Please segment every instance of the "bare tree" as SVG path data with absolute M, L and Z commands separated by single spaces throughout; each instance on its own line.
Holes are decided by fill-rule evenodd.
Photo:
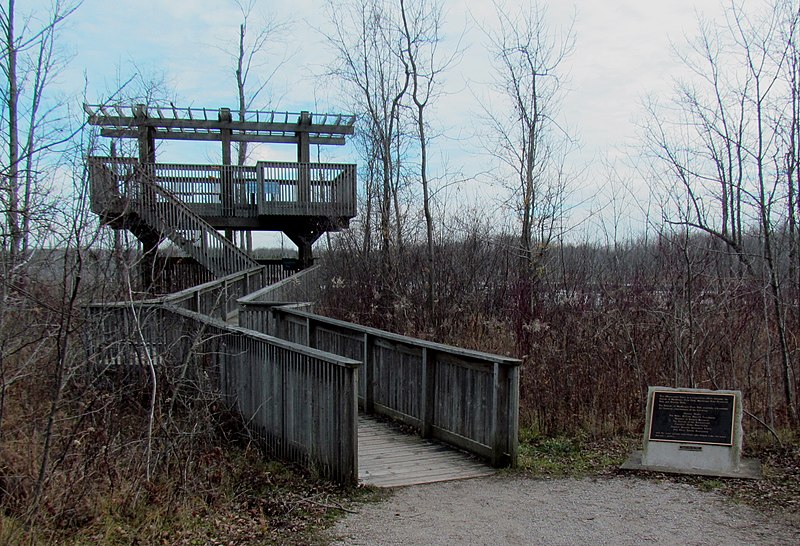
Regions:
M 403 210 L 401 199 L 403 157 L 407 144 L 403 115 L 404 103 L 411 81 L 410 71 L 404 62 L 401 27 L 396 7 L 383 0 L 353 0 L 343 3 L 329 3 L 329 10 L 334 27 L 326 37 L 337 56 L 337 61 L 331 72 L 343 84 L 344 92 L 351 100 L 350 107 L 360 115 L 362 155 L 371 168 L 369 174 L 375 176 L 367 188 L 373 192 L 366 197 L 375 204 L 368 206 L 377 213 L 377 227 L 385 271 L 390 271 L 391 252 L 393 245 L 402 250 L 403 240 Z
M 235 74 L 237 94 L 238 119 L 243 122 L 248 110 L 252 109 L 272 83 L 275 76 L 289 61 L 291 57 L 286 47 L 280 39 L 289 26 L 288 22 L 272 18 L 267 15 L 262 16 L 263 21 L 253 29 L 254 11 L 257 5 L 257 0 L 233 0 L 241 13 L 236 52 L 231 54 L 235 62 Z M 243 141 L 236 143 L 238 165 L 244 165 L 248 156 L 247 143 Z M 264 106 L 267 110 L 271 101 L 267 99 Z
M 15 0 L 8 0 L 7 4 L 0 5 L 0 30 L 3 42 L 1 63 L 5 82 L 1 100 L 5 142 L 2 164 L 2 206 L 4 218 L 2 233 L 2 248 L 8 251 L 8 274 L 17 264 L 29 247 L 33 216 L 38 203 L 35 198 L 43 192 L 43 158 L 74 135 L 63 130 L 67 124 L 63 115 L 63 104 L 51 100 L 45 101 L 46 91 L 63 64 L 62 59 L 54 46 L 56 34 L 63 21 L 79 7 L 80 3 L 58 0 L 52 5 L 51 10 L 43 19 L 43 23 L 37 26 L 31 15 L 23 15 L 22 31 L 18 32 L 17 20 L 19 15 Z
M 796 78 L 793 74 L 793 51 L 798 25 L 798 10 L 792 3 L 779 1 L 756 13 L 745 12 L 743 6 L 733 3 L 727 13 L 727 26 L 720 32 L 715 25 L 701 22 L 700 37 L 684 60 L 694 73 L 694 79 L 677 84 L 676 100 L 667 108 L 651 106 L 647 137 L 651 154 L 664 169 L 661 173 L 666 185 L 664 218 L 669 223 L 705 233 L 724 243 L 747 274 L 761 280 L 764 286 L 765 335 L 770 347 L 772 335 L 776 337 L 786 407 L 791 423 L 797 420 L 795 374 L 786 321 L 788 302 L 784 296 L 785 254 L 794 255 L 793 244 L 782 246 L 777 233 L 787 224 L 791 240 L 796 230 L 794 173 L 796 169 Z M 757 236 L 757 248 L 748 243 L 747 231 Z M 767 354 L 764 361 L 770 377 L 771 357 Z M 736 70 L 722 70 L 722 66 L 737 66 Z
M 508 175 L 499 181 L 511 191 L 511 202 L 520 219 L 520 262 L 528 272 L 533 271 L 548 247 L 563 210 L 567 176 L 563 165 L 572 140 L 557 120 L 560 95 L 563 91 L 561 68 L 564 61 L 574 48 L 574 36 L 571 26 L 554 31 L 548 25 L 546 8 L 534 2 L 529 8 L 515 10 L 501 4 L 495 4 L 498 22 L 497 31 L 487 31 L 491 52 L 495 60 L 495 89 L 507 106 L 503 109 L 485 107 L 489 128 L 493 137 L 491 152 Z
M 427 312 L 431 320 L 435 315 L 434 288 L 436 284 L 436 263 L 434 241 L 434 223 L 432 209 L 432 191 L 429 170 L 429 151 L 430 137 L 427 131 L 426 109 L 436 97 L 440 76 L 452 61 L 453 57 L 441 59 L 438 50 L 443 17 L 441 5 L 435 0 L 418 0 L 414 2 L 400 0 L 400 6 L 402 22 L 402 33 L 405 40 L 405 48 L 403 59 L 411 76 L 411 96 L 414 106 L 420 160 L 419 173 L 422 190 L 422 201 L 425 224 L 427 260 Z

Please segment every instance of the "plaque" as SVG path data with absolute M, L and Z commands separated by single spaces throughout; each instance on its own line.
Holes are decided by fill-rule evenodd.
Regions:
M 705 444 L 731 446 L 733 442 L 733 431 L 735 407 L 735 395 L 726 393 L 720 394 L 686 391 L 654 391 L 648 437 L 649 441 Z

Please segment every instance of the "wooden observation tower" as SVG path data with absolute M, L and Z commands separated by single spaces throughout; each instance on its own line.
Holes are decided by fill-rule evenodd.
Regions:
M 115 229 L 128 229 L 141 241 L 143 248 L 142 277 L 145 288 L 153 285 L 157 249 L 163 240 L 168 239 L 213 276 L 220 277 L 259 265 L 248 252 L 247 244 L 236 245 L 234 232 L 281 231 L 297 245 L 300 268 L 312 264 L 312 244 L 325 232 L 345 229 L 356 213 L 356 165 L 311 163 L 310 145 L 343 145 L 347 135 L 353 134 L 354 115 L 250 111 L 239 121 L 234 120 L 229 108 L 220 109 L 131 106 L 104 106 L 84 105 L 89 124 L 100 126 L 102 137 L 134 139 L 138 142 L 138 157 L 90 157 L 88 161 L 92 209 L 104 223 Z M 158 163 L 156 157 L 156 140 L 215 141 L 221 142 L 222 164 L 212 165 Z M 231 165 L 232 142 L 294 144 L 297 149 L 297 162 L 257 162 L 253 165 Z

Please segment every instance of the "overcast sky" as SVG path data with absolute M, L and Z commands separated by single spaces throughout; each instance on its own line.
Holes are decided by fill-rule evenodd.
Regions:
M 682 70 L 671 45 L 685 45 L 685 36 L 696 33 L 698 15 L 714 18 L 722 14 L 724 0 L 673 0 L 657 2 L 646 0 L 566 0 L 546 3 L 553 27 L 568 24 L 574 14 L 575 50 L 564 66 L 569 76 L 563 106 L 563 119 L 582 144 L 575 162 L 594 163 L 607 157 L 614 159 L 636 142 L 643 96 L 669 93 L 673 78 Z M 75 55 L 60 81 L 64 92 L 80 94 L 87 77 L 89 98 L 100 98 L 137 69 L 157 77 L 162 75 L 173 90 L 178 104 L 210 107 L 235 106 L 235 90 L 232 63 L 221 48 L 235 45 L 240 17 L 235 3 L 227 0 L 85 0 L 66 27 L 60 40 Z M 446 1 L 445 47 L 452 47 L 459 38 L 464 50 L 460 63 L 446 75 L 448 95 L 441 100 L 435 113 L 444 136 L 437 144 L 452 165 L 462 165 L 465 174 L 486 163 L 480 144 L 468 138 L 475 132 L 476 116 L 481 111 L 477 100 L 486 100 L 491 64 L 485 49 L 485 37 L 481 28 L 494 22 L 493 5 L 485 0 Z M 274 79 L 272 108 L 276 110 L 337 111 L 342 99 L 329 95 L 332 85 L 320 78 L 331 55 L 318 31 L 331 28 L 322 0 L 258 1 L 257 11 L 278 19 L 291 20 L 290 30 L 283 35 L 288 49 L 275 45 L 276 59 L 290 52 L 293 58 Z M 352 151 L 344 148 L 329 156 L 338 160 L 357 161 Z M 596 166 L 589 169 L 583 186 L 595 186 L 600 172 Z M 21 2 L 20 11 L 50 3 L 44 0 Z M 466 186 L 465 194 L 494 191 L 479 185 Z M 293 149 L 268 152 L 276 159 L 293 156 Z

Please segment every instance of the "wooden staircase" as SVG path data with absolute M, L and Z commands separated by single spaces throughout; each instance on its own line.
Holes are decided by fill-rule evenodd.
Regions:
M 140 195 L 131 201 L 135 211 L 148 225 L 164 237 L 169 239 L 219 278 L 259 266 L 259 264 L 221 234 L 170 192 L 153 181 L 151 176 L 144 173 L 138 177 Z
M 113 224 L 120 219 L 140 240 L 158 243 L 166 238 L 170 240 L 214 275 L 219 278 L 259 266 L 257 262 L 218 232 L 214 227 L 193 211 L 182 201 L 172 193 L 158 184 L 151 173 L 152 166 L 127 162 L 118 164 L 125 172 L 123 187 L 109 184 L 105 187 L 114 187 L 114 194 L 102 196 L 104 222 Z M 104 163 L 96 162 L 91 166 L 93 179 L 101 177 L 111 181 L 120 180 L 120 174 L 112 172 Z M 108 215 L 111 210 L 121 211 L 114 215 Z

